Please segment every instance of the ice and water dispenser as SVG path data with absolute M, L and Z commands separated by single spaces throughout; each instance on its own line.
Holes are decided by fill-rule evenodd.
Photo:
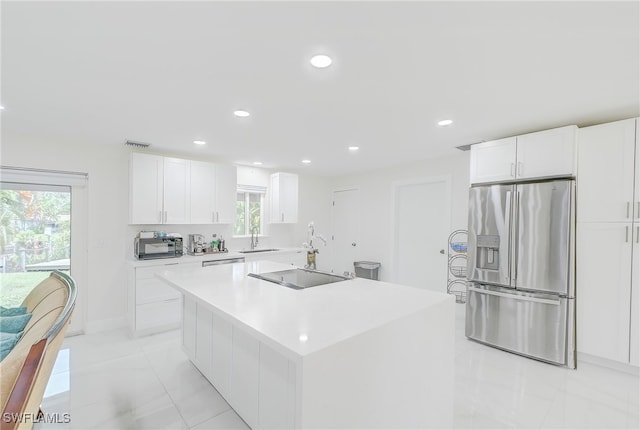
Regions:
M 476 256 L 476 269 L 495 270 L 499 269 L 500 236 L 496 235 L 477 235 Z

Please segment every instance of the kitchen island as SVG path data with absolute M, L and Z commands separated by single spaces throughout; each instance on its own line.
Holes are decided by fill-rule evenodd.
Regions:
M 452 426 L 453 399 L 454 321 L 454 297 L 400 285 L 357 278 L 301 290 L 297 290 L 248 276 L 249 273 L 264 273 L 287 269 L 292 266 L 266 261 L 255 261 L 184 271 L 165 270 L 155 275 L 183 293 L 183 348 L 189 357 L 251 428 L 440 428 Z

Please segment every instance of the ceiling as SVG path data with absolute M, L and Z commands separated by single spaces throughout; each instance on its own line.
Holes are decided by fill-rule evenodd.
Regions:
M 266 168 L 307 172 L 320 175 L 337 175 L 451 155 L 462 145 L 570 124 L 587 125 L 640 115 L 640 2 L 267 2 L 149 2 L 1 2 L 2 34 L 2 132 L 5 145 L 15 136 L 26 135 L 42 139 L 121 146 L 127 139 L 151 143 L 151 150 L 226 161 L 247 165 L 260 160 Z M 326 69 L 313 69 L 308 60 L 317 52 L 331 55 L 334 63 Z M 252 115 L 247 118 L 235 118 L 234 109 L 247 109 Z M 445 128 L 435 125 L 441 118 L 455 121 Z M 360 146 L 358 153 L 349 153 L 347 146 Z M 194 139 L 208 142 L 203 146 L 194 145 Z M 302 158 L 313 162 L 302 166 Z

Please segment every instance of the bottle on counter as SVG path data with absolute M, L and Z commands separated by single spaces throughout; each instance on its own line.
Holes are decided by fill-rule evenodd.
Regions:
M 221 235 L 219 245 L 219 249 L 221 252 L 225 252 L 227 251 L 225 245 L 225 241 Z

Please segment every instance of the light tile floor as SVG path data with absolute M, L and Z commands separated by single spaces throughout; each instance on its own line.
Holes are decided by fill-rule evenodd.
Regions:
M 180 347 L 180 332 L 176 331 L 132 340 L 124 329 L 110 332 L 66 338 L 42 404 L 44 412 L 62 422 L 67 414 L 71 421 L 65 424 L 39 423 L 34 429 L 248 429 L 246 425 L 219 394 L 187 359 Z M 454 428 L 634 428 L 640 428 L 640 382 L 639 377 L 581 362 L 576 370 L 564 369 L 511 354 L 467 340 L 464 336 L 464 306 L 456 305 L 456 329 Z

